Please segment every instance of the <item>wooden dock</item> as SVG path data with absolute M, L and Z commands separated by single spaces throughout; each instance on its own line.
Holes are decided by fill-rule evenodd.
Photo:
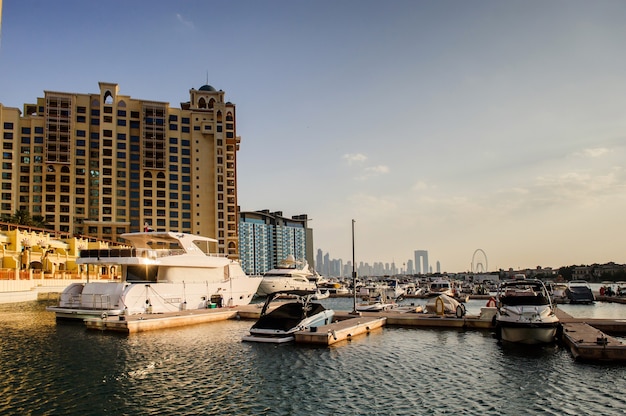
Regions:
M 626 345 L 614 337 L 606 334 L 603 330 L 613 333 L 626 333 L 626 321 L 622 320 L 598 319 L 585 319 L 575 318 L 562 311 L 557 308 L 557 315 L 561 323 L 562 329 L 561 341 L 569 348 L 574 359 L 582 361 L 621 362 L 626 361 Z
M 350 340 L 359 335 L 368 334 L 372 331 L 383 327 L 386 321 L 386 317 L 372 317 L 359 316 L 337 321 L 330 324 L 314 328 L 313 331 L 300 331 L 295 333 L 295 343 L 304 343 L 318 345 L 324 345 L 328 346 L 346 340 Z
M 85 319 L 84 322 L 87 328 L 96 330 L 122 332 L 128 334 L 177 327 L 206 323 L 236 318 L 238 314 L 238 310 L 233 308 L 220 308 L 216 309 L 185 310 L 177 312 L 158 314 L 141 314 L 125 316 L 115 316 Z

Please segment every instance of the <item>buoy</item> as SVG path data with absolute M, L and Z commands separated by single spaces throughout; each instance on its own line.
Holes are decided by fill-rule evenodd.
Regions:
M 496 301 L 494 297 L 490 297 L 486 305 L 488 307 L 496 307 Z

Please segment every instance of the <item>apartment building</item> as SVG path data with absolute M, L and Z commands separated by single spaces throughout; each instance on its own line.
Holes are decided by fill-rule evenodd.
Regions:
M 305 213 L 290 218 L 284 217 L 282 211 L 272 212 L 265 210 L 258 211 L 248 211 L 240 212 L 239 233 L 239 244 L 241 255 L 241 264 L 243 269 L 247 274 L 254 275 L 262 274 L 275 267 L 289 255 L 293 255 L 296 260 L 306 260 L 311 267 L 315 267 L 313 252 L 313 231 L 308 226 L 308 217 Z
M 3 143 L 0 214 L 12 215 L 19 210 L 26 210 L 33 216 L 43 216 L 49 229 L 116 241 L 121 233 L 149 230 L 193 233 L 216 238 L 220 242 L 212 249 L 238 259 L 237 153 L 241 141 L 236 132 L 236 118 L 235 105 L 225 101 L 225 93 L 208 85 L 189 90 L 189 101 L 181 103 L 178 109 L 165 102 L 138 99 L 120 94 L 118 84 L 99 82 L 99 93 L 78 93 L 47 91 L 33 104 L 24 104 L 22 110 L 0 105 L 0 133 Z

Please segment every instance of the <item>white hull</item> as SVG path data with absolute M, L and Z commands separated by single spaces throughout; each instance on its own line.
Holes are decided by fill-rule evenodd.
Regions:
M 372 303 L 365 303 L 357 304 L 356 310 L 360 312 L 378 312 L 385 311 L 393 309 L 398 305 L 394 304 L 378 302 Z
M 315 283 L 305 278 L 277 277 L 264 277 L 259 286 L 257 292 L 257 296 L 266 296 L 272 293 L 283 291 L 314 291 L 318 288 Z
M 500 326 L 501 335 L 501 340 L 507 342 L 536 345 L 537 344 L 548 344 L 555 341 L 557 330 L 556 326 L 543 328 L 529 327 L 512 327 Z

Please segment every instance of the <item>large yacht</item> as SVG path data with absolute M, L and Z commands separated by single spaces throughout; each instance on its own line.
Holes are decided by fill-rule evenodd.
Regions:
M 264 273 L 262 281 L 258 288 L 257 293 L 258 296 L 266 296 L 279 291 L 315 291 L 317 288 L 317 282 L 320 276 L 309 268 L 307 260 L 296 261 L 293 255 L 289 255 L 285 260 L 280 263 L 277 267 Z
M 209 254 L 208 244 L 218 242 L 214 239 L 190 234 L 170 232 L 139 232 L 122 234 L 121 237 L 128 241 L 128 248 L 94 249 L 81 250 L 77 263 L 87 269 L 88 276 L 87 283 L 73 283 L 61 293 L 59 304 L 46 309 L 56 313 L 57 318 L 81 319 L 98 316 L 173 312 L 181 310 L 244 305 L 250 303 L 261 281 L 261 277 L 249 277 L 243 271 L 239 263 L 228 259 L 225 255 Z M 89 282 L 89 274 L 103 268 L 109 268 L 117 277 L 109 282 Z

